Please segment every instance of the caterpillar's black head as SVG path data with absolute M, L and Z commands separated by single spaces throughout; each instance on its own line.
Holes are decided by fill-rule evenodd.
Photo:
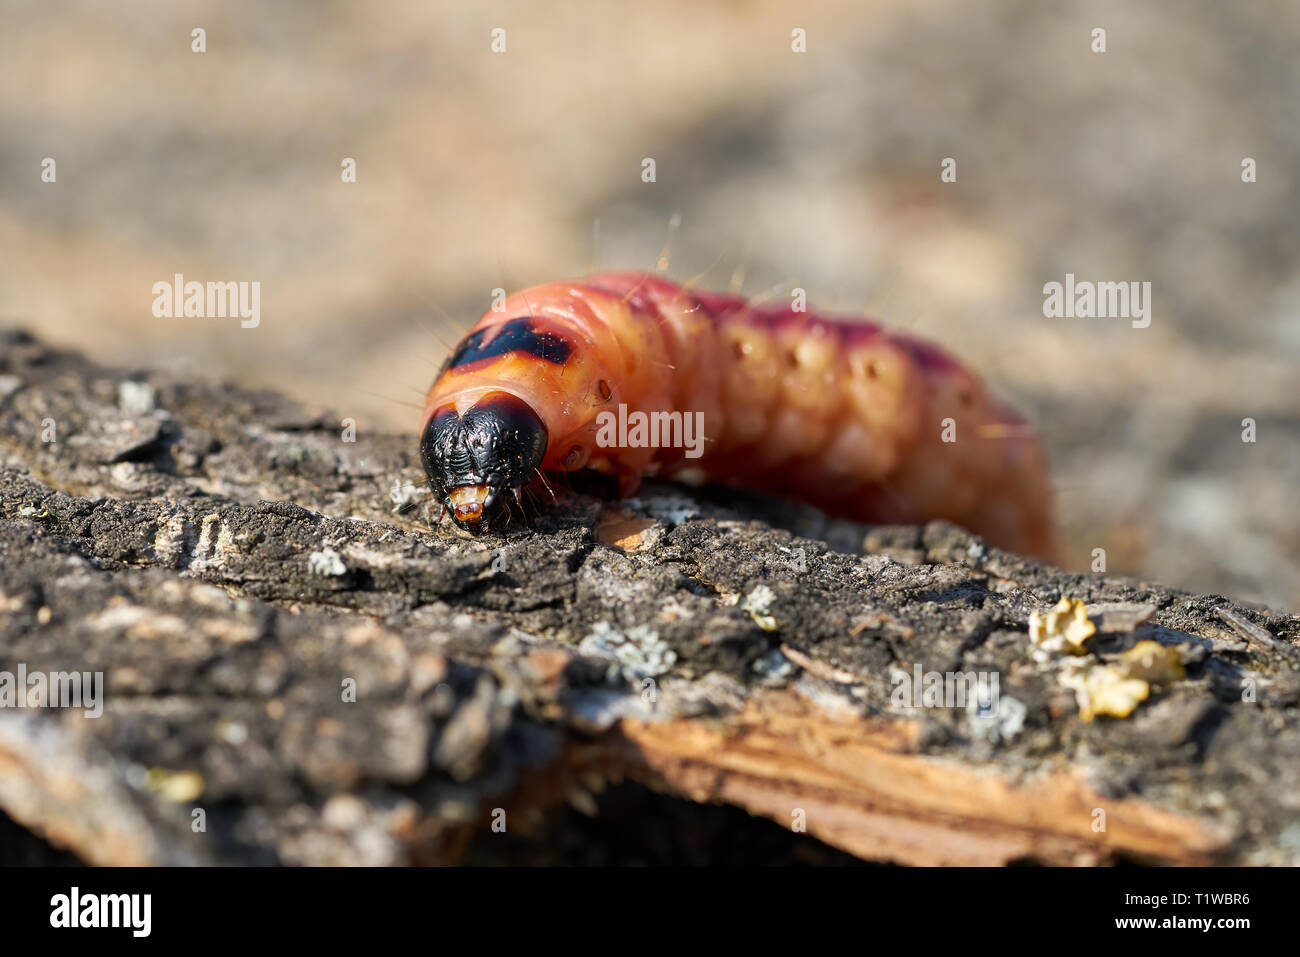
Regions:
M 507 496 L 515 496 L 539 468 L 547 448 L 547 430 L 542 421 L 527 403 L 508 393 L 494 392 L 481 398 L 461 416 L 451 406 L 440 410 L 430 419 L 421 438 L 421 460 L 433 490 L 458 526 L 473 533 L 485 530 L 506 506 Z

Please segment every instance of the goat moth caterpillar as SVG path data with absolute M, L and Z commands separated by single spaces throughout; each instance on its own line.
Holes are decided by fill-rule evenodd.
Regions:
M 1021 417 L 995 399 L 976 376 L 933 344 L 867 322 L 836 318 L 783 305 L 755 305 L 738 296 L 691 291 L 656 274 L 614 271 L 571 282 L 552 282 L 514 293 L 484 315 L 449 356 L 427 396 L 420 441 L 421 459 L 432 489 L 457 525 L 473 533 L 488 528 L 535 475 L 593 469 L 615 477 L 621 495 L 632 495 L 643 476 L 696 467 L 710 480 L 806 501 L 832 514 L 872 523 L 913 523 L 946 518 L 1011 551 L 1047 557 L 1055 555 L 1051 483 L 1038 438 Z

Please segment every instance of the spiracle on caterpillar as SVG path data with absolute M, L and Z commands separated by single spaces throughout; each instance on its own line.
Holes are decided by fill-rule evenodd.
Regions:
M 1056 553 L 1050 478 L 1037 436 L 1020 416 L 995 399 L 976 376 L 933 344 L 863 321 L 831 317 L 785 305 L 756 305 L 739 296 L 692 291 L 654 273 L 610 272 L 571 282 L 552 282 L 514 293 L 482 317 L 448 357 L 427 396 L 420 434 L 420 456 L 431 488 L 456 525 L 474 534 L 490 527 L 525 486 L 547 474 L 595 470 L 615 478 L 621 496 L 632 495 L 646 474 L 668 475 L 689 465 L 713 481 L 805 501 L 831 514 L 871 523 L 915 523 L 947 518 L 1007 550 L 1051 559 Z M 626 427 L 632 421 L 662 426 L 672 440 L 649 442 L 646 430 Z M 686 435 L 696 422 L 704 435 Z

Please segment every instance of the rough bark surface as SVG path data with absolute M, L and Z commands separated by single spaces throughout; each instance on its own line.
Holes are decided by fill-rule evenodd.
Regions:
M 270 394 L 103 368 L 17 332 L 0 333 L 0 670 L 104 672 L 103 717 L 68 708 L 0 708 L 0 857 L 97 863 L 410 863 L 542 861 L 885 861 L 911 864 L 1041 862 L 1300 863 L 1300 618 L 1142 582 L 1062 571 L 995 550 L 952 525 L 871 529 L 733 491 L 651 483 L 636 499 L 612 504 L 562 489 L 525 524 L 475 540 L 429 524 L 411 435 L 346 434 L 337 417 Z M 1026 623 L 1066 594 L 1084 600 L 1101 630 L 1088 644 L 1090 658 L 1108 662 L 1142 638 L 1176 649 L 1186 674 L 1154 688 L 1130 716 L 1083 721 L 1058 659 L 1034 651 Z M 900 707 L 892 674 L 921 671 L 997 673 L 1001 705 L 991 717 L 967 707 Z

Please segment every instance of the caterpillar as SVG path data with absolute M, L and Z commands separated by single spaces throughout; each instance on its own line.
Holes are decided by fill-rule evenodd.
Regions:
M 521 489 L 544 474 L 594 470 L 617 479 L 619 495 L 630 496 L 646 474 L 669 475 L 688 466 L 699 469 L 708 480 L 808 502 L 831 514 L 871 523 L 915 523 L 945 518 L 1008 550 L 1051 559 L 1056 553 L 1050 479 L 1038 438 L 1021 417 L 995 399 L 977 377 L 935 345 L 866 321 L 837 318 L 785 305 L 756 305 L 739 296 L 692 291 L 656 274 L 614 271 L 571 282 L 553 282 L 514 293 L 485 314 L 448 356 L 428 393 L 420 433 L 420 458 L 433 492 L 457 526 L 474 534 L 489 528 Z M 703 436 L 690 436 L 693 423 L 702 425 Z

